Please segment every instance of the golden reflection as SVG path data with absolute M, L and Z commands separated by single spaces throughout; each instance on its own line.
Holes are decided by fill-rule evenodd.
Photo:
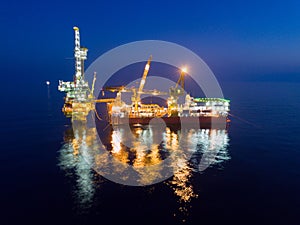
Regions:
M 188 154 L 185 153 L 190 152 L 188 153 L 192 154 L 197 151 L 197 143 L 198 145 L 197 133 L 192 129 L 188 130 L 167 132 L 166 139 L 166 143 L 172 143 L 170 147 L 173 151 L 177 148 L 176 155 L 171 155 L 172 158 L 173 176 L 170 181 L 164 182 L 174 191 L 174 195 L 178 197 L 178 202 L 179 206 L 178 208 L 179 212 L 184 214 L 184 216 L 188 216 L 189 210 L 189 205 L 192 199 L 197 198 L 198 194 L 196 193 L 192 184 L 190 180 L 193 174 L 191 166 L 188 158 Z M 180 142 L 178 141 L 180 136 Z M 176 216 L 176 214 L 173 215 Z
M 191 201 L 196 198 L 198 198 L 199 190 L 195 190 L 191 182 L 191 179 L 196 172 L 203 171 L 202 169 L 210 166 L 214 166 L 223 162 L 230 159 L 227 149 L 229 140 L 226 130 L 202 130 L 204 129 L 196 131 L 190 130 L 187 132 L 182 132 L 181 140 L 185 137 L 187 142 L 181 141 L 181 146 L 186 149 L 180 149 L 180 151 L 192 151 L 193 154 L 190 160 L 178 157 L 173 159 L 173 168 L 177 168 L 177 170 L 174 170 L 174 174 L 171 180 L 165 183 L 171 187 L 175 194 L 178 198 L 178 202 L 179 206 L 178 208 L 179 212 L 184 214 L 184 218 L 189 216 L 189 210 L 191 207 Z M 167 130 L 166 135 L 166 143 L 172 142 L 169 140 L 172 136 Z M 174 216 L 177 216 L 175 212 Z
M 161 164 L 159 164 L 162 160 L 160 157 L 159 152 L 158 145 L 153 144 L 155 145 L 151 145 L 151 149 L 149 154 L 145 154 L 145 152 L 141 153 L 136 159 L 133 165 L 135 169 L 139 172 L 140 176 L 139 182 L 143 185 L 146 185 L 151 183 L 157 179 L 161 177 L 161 171 L 163 168 Z
M 73 153 L 74 156 L 77 156 L 79 152 L 79 147 L 77 139 L 74 138 L 72 141 Z
M 129 161 L 129 155 L 127 151 L 123 148 L 121 146 L 121 140 L 120 138 L 121 134 L 119 130 L 114 130 L 113 132 L 112 130 L 111 140 L 112 138 L 111 142 L 112 148 L 111 152 L 114 157 L 118 160 L 124 164 L 128 163 Z
M 196 198 L 198 198 L 198 194 L 196 193 L 195 192 L 194 188 L 190 181 L 190 180 L 192 176 L 192 170 L 188 164 L 186 160 L 182 160 L 181 164 L 181 168 L 180 168 L 175 172 L 171 181 L 167 182 L 167 185 L 170 186 L 174 193 L 174 195 L 178 197 L 178 205 L 179 203 L 178 210 L 178 215 L 175 212 L 174 216 L 178 216 L 184 219 L 181 221 L 185 222 L 185 218 L 189 216 L 189 211 L 191 208 L 191 201 Z
M 191 183 L 190 184 L 190 179 L 192 175 L 191 171 L 193 170 L 188 166 L 188 165 L 186 160 L 180 160 L 180 168 L 174 173 L 173 178 L 169 183 L 173 190 L 175 194 L 179 197 L 180 201 L 186 202 L 190 202 L 192 198 L 194 198 L 198 197 L 198 195 L 194 193 L 193 187 Z
M 140 174 L 139 180 L 140 184 L 145 185 L 149 184 L 161 177 L 161 173 L 162 167 L 160 164 L 162 161 L 160 154 L 159 144 L 153 143 L 153 137 L 157 131 L 150 127 L 148 129 L 144 129 L 138 128 L 137 136 L 137 140 L 133 142 L 133 147 L 132 149 L 135 154 L 135 158 L 133 161 L 133 168 Z
M 180 130 L 167 127 L 162 131 L 158 131 L 150 126 L 140 127 L 131 129 L 136 139 L 131 140 L 131 146 L 125 146 L 125 142 L 129 140 L 127 134 L 122 127 L 110 128 L 104 133 L 97 133 L 96 128 L 88 129 L 84 126 L 78 126 L 74 131 L 73 135 L 68 129 L 65 134 L 65 143 L 60 150 L 59 165 L 68 174 L 76 177 L 76 188 L 75 192 L 81 203 L 90 203 L 93 199 L 95 188 L 95 180 L 92 168 L 100 168 L 101 176 L 105 176 L 112 173 L 117 174 L 120 181 L 125 181 L 132 179 L 130 170 L 134 170 L 137 175 L 134 179 L 136 179 L 139 185 L 146 185 L 151 184 L 163 179 L 167 170 L 174 174 L 166 183 L 172 190 L 178 199 L 179 211 L 188 215 L 190 205 L 192 200 L 198 197 L 200 190 L 195 190 L 195 183 L 191 183 L 191 178 L 206 168 L 219 165 L 230 158 L 227 150 L 229 139 L 226 130 L 190 129 Z M 96 139 L 97 135 L 104 135 L 105 139 L 100 143 Z M 155 138 L 160 135 L 162 139 L 160 143 L 154 143 Z M 104 151 L 99 151 L 100 144 L 103 146 Z M 165 159 L 170 160 L 165 163 Z

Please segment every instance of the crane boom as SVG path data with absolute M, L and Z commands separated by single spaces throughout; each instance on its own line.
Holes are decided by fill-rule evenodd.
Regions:
M 96 72 L 94 72 L 94 76 L 92 86 L 90 91 L 89 98 L 94 99 L 94 88 L 96 80 Z
M 135 109 L 137 113 L 138 110 L 138 104 L 140 101 L 140 97 L 144 87 L 146 80 L 150 67 L 150 65 L 152 60 L 152 56 L 151 54 L 145 66 L 145 67 L 142 78 L 140 84 L 139 88 L 136 94 L 135 101 Z
M 146 78 L 148 74 L 150 68 L 150 64 L 152 60 L 152 56 L 151 54 L 148 60 L 146 66 L 145 64 L 145 68 L 143 74 L 142 79 L 140 83 L 139 89 L 138 90 L 138 94 L 142 92 L 145 84 Z
M 186 72 L 186 69 L 182 69 L 180 73 L 180 77 L 177 82 L 175 88 L 179 88 L 178 87 L 179 84 L 183 90 L 184 88 L 184 76 Z

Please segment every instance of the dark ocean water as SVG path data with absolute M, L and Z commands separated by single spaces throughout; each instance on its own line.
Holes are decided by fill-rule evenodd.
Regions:
M 184 165 L 179 173 L 165 181 L 150 186 L 138 187 L 127 186 L 115 183 L 95 173 L 82 158 L 80 154 L 74 154 L 74 135 L 70 121 L 61 114 L 63 95 L 56 90 L 56 84 L 52 83 L 49 87 L 39 84 L 34 86 L 27 92 L 8 99 L 4 98 L 1 120 L 2 127 L 1 132 L 2 141 L 1 152 L 1 224 L 204 224 L 300 224 L 299 214 L 300 210 L 300 146 L 299 141 L 300 83 L 253 83 L 221 83 L 225 97 L 231 99 L 231 123 L 228 131 L 222 134 L 221 139 L 226 141 L 215 162 L 202 173 L 195 166 L 207 143 L 214 141 L 218 144 L 220 139 L 213 140 L 202 138 L 201 133 L 194 139 L 196 143 L 192 160 Z

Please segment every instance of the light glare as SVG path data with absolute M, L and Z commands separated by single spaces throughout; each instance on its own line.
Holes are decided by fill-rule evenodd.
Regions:
M 184 73 L 187 73 L 187 69 L 188 68 L 184 67 L 180 70 Z

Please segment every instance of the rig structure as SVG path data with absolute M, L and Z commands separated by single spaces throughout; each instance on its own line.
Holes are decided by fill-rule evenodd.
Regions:
M 95 99 L 93 94 L 94 86 L 96 78 L 96 74 L 94 74 L 94 79 L 91 90 L 89 87 L 89 83 L 84 79 L 84 62 L 87 58 L 88 49 L 80 46 L 80 35 L 78 27 L 73 27 L 75 34 L 75 46 L 74 50 L 75 66 L 75 73 L 73 81 L 67 81 L 67 82 L 59 80 L 58 90 L 66 93 L 64 105 L 62 110 L 66 117 L 70 117 L 74 120 L 78 120 L 85 121 L 87 116 L 90 111 L 95 109 L 94 99 Z
M 124 86 L 110 87 L 104 87 L 102 91 L 116 92 L 116 98 L 108 98 L 96 99 L 93 94 L 96 77 L 96 73 L 94 73 L 94 78 L 91 89 L 84 76 L 84 62 L 87 58 L 88 49 L 80 46 L 80 35 L 78 27 L 74 27 L 75 35 L 75 47 L 74 51 L 75 65 L 75 71 L 74 80 L 66 82 L 59 80 L 58 90 L 66 93 L 64 105 L 62 111 L 66 116 L 78 121 L 86 121 L 89 112 L 94 111 L 99 120 L 102 120 L 97 113 L 95 106 L 96 103 L 106 103 L 107 111 L 109 119 L 109 123 L 113 125 L 132 124 L 138 124 L 147 125 L 152 118 L 162 118 L 166 124 L 177 125 L 184 121 L 184 123 L 196 124 L 199 123 L 201 128 L 212 128 L 211 124 L 217 125 L 224 129 L 227 125 L 229 112 L 229 107 L 230 101 L 223 98 L 196 98 L 185 92 L 184 87 L 184 79 L 187 72 L 187 68 L 181 68 L 180 75 L 175 87 L 170 87 L 168 93 L 155 90 L 144 90 L 144 88 L 152 59 L 152 54 L 146 63 L 139 87 L 133 87 L 129 88 Z M 141 102 L 141 94 L 149 94 L 154 96 L 163 95 L 167 95 L 167 106 L 161 106 L 157 104 L 145 104 Z M 121 97 L 122 92 L 128 92 L 132 93 L 131 99 L 131 103 L 128 104 L 123 101 Z M 179 96 L 183 96 L 185 100 L 183 104 L 178 102 Z

